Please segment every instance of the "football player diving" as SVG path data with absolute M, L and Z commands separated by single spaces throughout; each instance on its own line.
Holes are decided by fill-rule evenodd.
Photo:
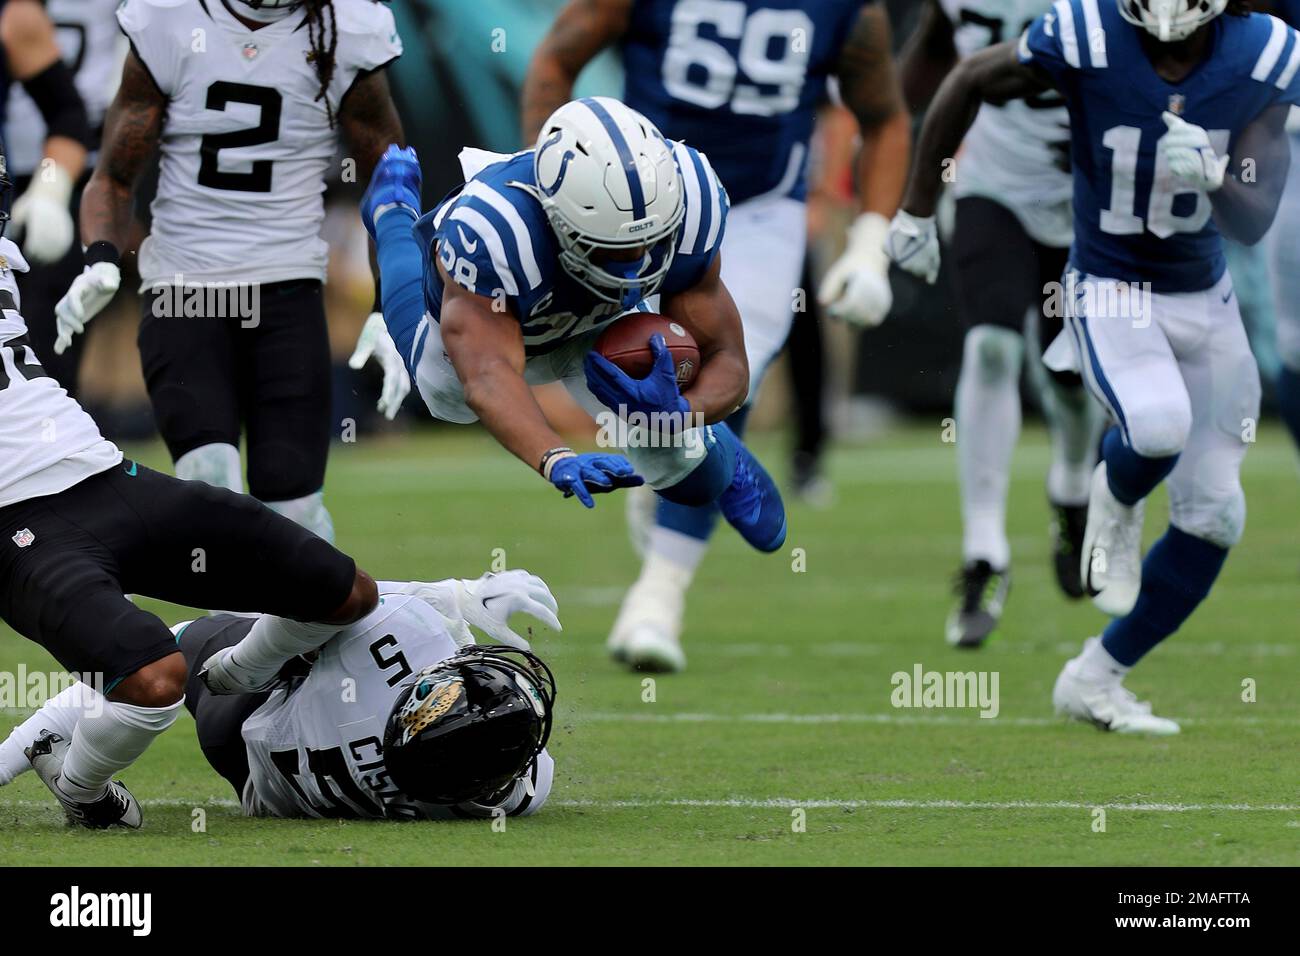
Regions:
M 1180 728 L 1122 686 L 1131 667 L 1183 625 L 1209 593 L 1245 525 L 1246 505 L 1239 472 L 1259 415 L 1260 383 L 1222 251 L 1221 232 L 1246 244 L 1258 242 L 1272 224 L 1289 169 L 1286 116 L 1300 100 L 1300 33 L 1236 0 L 1060 0 L 1020 37 L 973 54 L 950 73 L 927 114 L 908 191 L 887 239 L 890 254 L 901 267 L 932 280 L 940 255 L 934 219 L 943 166 L 959 146 L 981 102 L 1001 103 L 1056 88 L 1070 111 L 1075 236 L 1059 299 L 1067 326 L 1043 358 L 1050 368 L 1078 371 L 1112 418 L 1092 480 L 1080 573 L 1097 607 L 1113 618 L 1100 637 L 1089 638 L 1057 678 L 1053 698 L 1057 711 L 1109 731 L 1171 735 Z M 1162 481 L 1168 489 L 1170 526 L 1142 560 L 1143 502 Z
M 664 138 L 645 117 L 615 100 L 597 97 L 567 103 L 544 123 L 536 148 L 508 156 L 469 149 L 460 154 L 467 181 L 427 214 L 419 215 L 420 169 L 413 151 L 390 147 L 380 162 L 362 203 L 362 219 L 376 241 L 382 284 L 384 329 L 373 322 L 363 334 L 385 362 L 385 377 L 410 375 L 433 416 L 460 424 L 480 420 L 500 443 L 559 490 L 593 508 L 594 495 L 646 483 L 665 499 L 690 506 L 717 503 L 723 515 L 756 550 L 774 552 L 786 539 L 785 511 L 779 492 L 762 466 L 723 422 L 745 399 L 750 379 L 740 318 L 722 278 L 719 250 L 726 224 L 728 197 L 702 153 Z M 681 392 L 663 337 L 651 337 L 657 364 L 647 377 L 635 380 L 591 349 L 604 326 L 657 295 L 660 312 L 692 332 L 701 349 L 701 366 L 693 383 Z M 577 454 L 549 425 L 528 386 L 559 380 L 592 417 L 617 413 L 629 420 L 623 445 L 608 452 Z M 635 424 L 637 413 L 669 426 L 661 430 Z
M 195 719 L 199 745 L 212 768 L 233 786 L 246 816 L 406 820 L 532 814 L 542 807 L 550 792 L 554 763 L 546 750 L 556 690 L 551 672 L 508 623 L 511 613 L 522 612 L 559 631 L 556 601 L 542 579 L 518 569 L 469 580 L 378 584 L 379 604 L 356 622 L 317 634 L 312 646 L 265 643 L 255 632 L 258 619 L 221 613 L 176 625 L 172 630 L 188 671 L 184 703 Z M 55 696 L 0 743 L 0 786 L 32 767 L 47 778 L 80 722 L 104 702 L 93 688 L 77 683 Z M 476 646 L 471 624 L 502 644 Z

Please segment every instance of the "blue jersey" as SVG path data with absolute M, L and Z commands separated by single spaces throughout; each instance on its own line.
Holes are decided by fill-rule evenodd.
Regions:
M 806 193 L 806 162 L 816 109 L 825 96 L 827 80 L 865 0 L 636 0 L 622 46 L 626 76 L 623 102 L 647 116 L 668 137 L 683 140 L 706 152 L 735 203 L 769 192 L 802 199 Z
M 439 260 L 453 280 L 472 293 L 499 301 L 521 323 L 527 355 L 543 355 L 570 339 L 595 329 L 628 310 L 624 306 L 604 301 L 568 275 L 560 263 L 560 246 L 534 190 L 533 150 L 525 151 L 488 166 L 416 222 L 413 232 L 424 253 L 424 295 L 426 312 L 439 321 L 445 282 L 435 264 Z M 684 291 L 699 283 L 711 265 L 723 240 L 729 198 L 704 155 L 680 143 L 672 143 L 673 153 L 684 180 L 685 214 L 677 234 L 675 258 L 657 293 L 668 294 Z M 418 335 L 411 355 L 418 355 L 423 343 Z
M 1020 60 L 1044 69 L 1067 99 L 1072 133 L 1075 239 L 1071 255 L 1073 267 L 1091 275 L 1148 284 L 1153 292 L 1170 293 L 1204 290 L 1216 284 L 1226 267 L 1220 236 L 1212 221 L 1210 198 L 1203 192 L 1180 187 L 1169 172 L 1157 144 L 1167 131 L 1162 115 L 1167 109 L 1206 129 L 1218 154 L 1231 153 L 1237 135 L 1268 107 L 1300 101 L 1300 35 L 1275 17 L 1221 15 L 1210 25 L 1211 43 L 1207 59 L 1178 84 L 1159 77 L 1140 42 L 1140 29 L 1124 20 L 1111 0 L 1057 0 L 1052 11 L 1035 21 L 1020 42 Z

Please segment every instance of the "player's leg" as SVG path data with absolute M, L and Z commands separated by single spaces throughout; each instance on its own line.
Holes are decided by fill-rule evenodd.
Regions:
M 271 508 L 330 542 L 334 540 L 333 522 L 323 500 L 323 486 L 330 441 L 331 363 L 321 284 L 314 280 L 265 284 L 259 290 L 258 326 L 238 332 L 239 359 L 250 493 Z
M 1041 358 L 1065 327 L 1059 295 L 1048 290 L 1058 290 L 1068 263 L 1068 249 L 1038 246 L 1040 288 L 1044 291 L 1043 307 L 1032 313 L 1026 327 L 1026 346 L 1031 359 L 1028 364 L 1030 382 L 1036 392 L 1048 428 L 1052 454 L 1046 484 L 1049 505 L 1052 509 L 1051 552 L 1058 587 L 1070 598 L 1081 598 L 1085 593 L 1080 573 L 1081 558 L 1092 474 L 1097 463 L 1099 441 L 1108 421 L 1105 410 L 1090 394 L 1078 372 L 1049 370 Z
M 175 303 L 184 296 L 173 286 L 163 286 L 147 291 L 142 297 L 142 317 L 138 337 L 143 372 L 157 426 L 172 457 L 177 478 L 201 481 L 237 492 L 244 491 L 239 451 L 240 420 L 236 378 L 235 341 L 238 320 L 213 317 L 176 315 Z
M 1040 301 L 1036 247 L 1014 214 L 999 203 L 980 197 L 968 197 L 958 200 L 952 248 L 959 311 L 966 329 L 960 374 L 955 393 L 956 444 L 963 527 L 962 566 L 957 576 L 957 603 L 946 620 L 945 639 L 952 645 L 970 648 L 980 647 L 996 630 L 1010 586 L 1010 548 L 1005 528 L 1010 462 L 1021 427 L 1020 378 L 1025 349 L 1023 332 L 1026 316 Z
M 1271 237 L 1273 259 L 1272 275 L 1278 352 L 1281 361 L 1276 387 L 1276 393 L 1280 414 L 1296 445 L 1300 448 L 1300 247 L 1294 239 L 1300 227 L 1300 134 L 1291 134 L 1292 159 L 1287 186 L 1281 198 Z
M 1241 537 L 1247 512 L 1239 472 L 1259 410 L 1260 383 L 1256 364 L 1234 302 L 1222 303 L 1222 291 L 1232 289 L 1227 276 L 1218 288 L 1197 295 L 1204 301 L 1198 313 L 1187 314 L 1187 347 L 1178 347 L 1179 364 L 1191 403 L 1192 426 L 1181 454 L 1167 481 L 1170 500 L 1170 527 L 1149 551 L 1142 565 L 1141 588 L 1131 613 L 1112 621 L 1100 639 L 1089 639 L 1082 654 L 1065 666 L 1054 693 L 1058 709 L 1122 732 L 1177 733 L 1177 723 L 1157 716 L 1120 687 L 1120 681 L 1140 659 L 1183 624 L 1211 590 L 1230 549 Z
M 732 209 L 722 251 L 722 279 L 734 298 L 744 326 L 746 351 L 750 370 L 750 391 L 746 405 L 726 420 L 735 438 L 742 438 L 749 406 L 757 394 L 766 370 L 787 340 L 793 316 L 794 296 L 803 266 L 806 209 L 803 203 L 782 199 L 741 204 Z M 626 596 L 607 641 L 611 654 L 641 669 L 680 670 L 686 662 L 679 645 L 686 595 L 718 520 L 718 507 L 691 505 L 660 495 L 655 521 L 646 543 L 641 572 Z

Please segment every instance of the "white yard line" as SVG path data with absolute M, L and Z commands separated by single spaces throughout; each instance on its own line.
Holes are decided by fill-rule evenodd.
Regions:
M 710 723 L 775 724 L 805 725 L 853 724 L 940 725 L 944 726 L 969 725 L 1031 727 L 1066 726 L 1065 718 L 1043 717 L 1013 717 L 979 718 L 972 709 L 966 716 L 910 713 L 901 711 L 893 713 L 835 713 L 801 714 L 780 713 L 734 714 L 681 712 L 664 714 L 631 712 L 575 712 L 566 722 L 674 724 Z M 1212 726 L 1218 724 L 1238 726 L 1265 725 L 1300 726 L 1300 718 L 1280 717 L 1240 717 L 1226 716 L 1214 718 L 1176 718 L 1183 724 Z

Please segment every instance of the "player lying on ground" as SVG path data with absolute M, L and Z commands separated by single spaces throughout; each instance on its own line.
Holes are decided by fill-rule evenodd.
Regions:
M 605 48 L 618 48 L 625 63 L 623 101 L 652 121 L 666 135 L 704 152 L 730 195 L 720 277 L 735 300 L 743 326 L 750 382 L 746 403 L 726 420 L 740 438 L 765 374 L 785 344 L 805 293 L 799 289 L 805 261 L 807 170 L 816 111 L 836 81 L 839 97 L 857 119 L 862 143 L 856 168 L 860 215 L 849 230 L 845 252 L 828 268 L 816 294 L 832 316 L 862 326 L 879 326 L 893 303 L 883 238 L 900 199 L 908 165 L 911 121 L 901 97 L 892 55 L 889 17 L 883 6 L 848 0 L 776 5 L 760 0 L 705 5 L 691 0 L 569 0 L 535 51 L 522 89 L 524 142 L 534 142 L 546 118 L 570 99 L 581 70 Z M 717 523 L 717 508 L 684 506 L 641 491 L 627 495 L 629 533 L 644 562 L 637 580 L 626 594 L 606 644 L 611 656 L 639 669 L 681 670 L 686 663 L 680 640 L 687 593 Z
M 106 706 L 77 723 L 65 750 L 45 762 L 44 779 L 72 818 L 89 827 L 141 825 L 140 805 L 112 777 L 132 763 L 175 719 L 183 702 L 188 668 L 167 625 L 126 598 L 127 591 L 190 606 L 262 612 L 249 637 L 291 654 L 319 645 L 321 637 L 370 613 L 378 599 L 374 581 L 349 558 L 312 533 L 249 498 L 204 484 L 167 477 L 129 460 L 101 434 L 92 419 L 40 366 L 28 343 L 13 273 L 28 268 L 16 245 L 0 237 L 0 553 L 0 619 L 47 650 L 66 669 L 104 691 Z M 9 180 L 0 178 L 0 209 L 7 205 Z
M 316 637 L 319 648 L 258 646 L 257 619 L 217 613 L 172 628 L 188 669 L 185 704 L 196 720 L 199 745 L 212 768 L 232 785 L 246 814 L 255 816 L 406 819 L 529 814 L 538 811 L 550 792 L 554 763 L 545 749 L 556 690 L 549 670 L 507 624 L 511 613 L 522 612 L 559 631 L 556 601 L 542 580 L 519 569 L 471 580 L 378 584 L 379 605 L 361 620 Z M 23 751 L 37 741 L 33 763 L 41 774 L 66 748 L 84 714 L 104 702 L 91 687 L 77 684 L 55 696 L 0 744 L 0 785 L 31 767 Z M 475 647 L 471 624 L 508 647 Z
M 368 323 L 362 353 L 374 347 L 387 356 L 385 376 L 403 376 L 399 355 L 433 416 L 460 424 L 481 420 L 499 442 L 565 494 L 592 508 L 594 495 L 645 482 L 670 501 L 692 505 L 713 503 L 752 546 L 765 552 L 780 548 L 786 533 L 784 506 L 773 480 L 722 421 L 744 401 L 749 383 L 740 316 L 721 278 L 718 249 L 725 227 L 728 198 L 703 155 L 683 144 L 666 141 L 647 119 L 613 99 L 588 98 L 565 105 L 545 123 L 536 149 L 505 156 L 467 149 L 461 155 L 467 181 L 427 215 L 419 216 L 420 170 L 413 151 L 388 148 L 363 199 L 362 218 L 376 242 L 382 279 L 383 314 L 392 342 L 378 322 Z M 661 312 L 691 332 L 701 349 L 701 365 L 694 383 L 682 394 L 661 336 L 652 344 L 661 360 L 647 379 L 633 379 L 590 349 L 602 326 L 657 294 Z M 673 422 L 668 435 L 637 426 L 627 429 L 626 454 L 575 454 L 549 425 L 528 386 L 559 380 L 590 415 L 638 413 Z
M 1259 412 L 1260 383 L 1226 267 L 1219 231 L 1251 245 L 1270 227 L 1290 164 L 1284 125 L 1290 106 L 1300 101 L 1300 33 L 1230 0 L 1061 0 L 1017 41 L 1003 43 L 966 59 L 946 80 L 927 115 L 903 208 L 891 228 L 888 249 L 897 263 L 919 276 L 933 275 L 940 255 L 933 216 L 944 165 L 958 147 L 982 101 L 1001 103 L 1055 88 L 1065 95 L 1071 118 L 1075 238 L 1063 296 L 1067 328 L 1044 357 L 1050 366 L 1078 370 L 1117 423 L 1105 435 L 1102 462 L 1094 473 L 1080 571 L 1098 606 L 1116 619 L 1061 671 L 1053 693 L 1057 710 L 1109 730 L 1166 734 L 1180 729 L 1122 687 L 1122 678 L 1138 660 L 1182 625 L 1207 595 L 1243 530 L 1246 508 L 1238 473 Z M 1168 477 L 1170 528 L 1141 562 L 1143 500 Z

